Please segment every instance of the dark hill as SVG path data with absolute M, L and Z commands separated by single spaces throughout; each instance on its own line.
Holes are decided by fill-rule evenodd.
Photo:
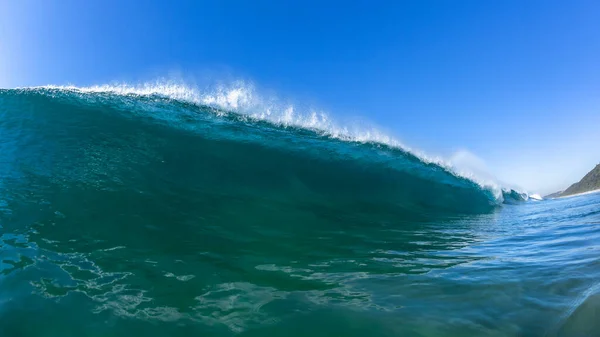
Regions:
M 564 196 L 576 194 L 590 191 L 600 189 L 600 164 L 599 164 L 583 177 L 579 182 L 575 183 L 568 188 L 559 195 Z

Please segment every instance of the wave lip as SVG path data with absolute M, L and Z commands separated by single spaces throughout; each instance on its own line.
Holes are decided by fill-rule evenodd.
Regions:
M 123 97 L 143 97 L 148 98 L 157 97 L 196 105 L 200 107 L 210 107 L 216 109 L 217 114 L 236 113 L 256 120 L 267 121 L 279 126 L 305 128 L 341 140 L 361 142 L 374 142 L 409 150 L 409 148 L 396 139 L 374 128 L 366 128 L 362 126 L 342 126 L 335 122 L 327 113 L 314 109 L 301 110 L 292 104 L 285 104 L 273 99 L 265 99 L 256 93 L 254 86 L 240 81 L 228 86 L 221 86 L 205 91 L 179 83 L 158 81 L 134 86 L 129 84 L 99 85 L 86 87 L 49 85 L 37 87 L 17 88 L 21 90 L 48 91 L 55 92 L 72 93 L 76 95 L 94 94 L 103 95 L 113 95 Z

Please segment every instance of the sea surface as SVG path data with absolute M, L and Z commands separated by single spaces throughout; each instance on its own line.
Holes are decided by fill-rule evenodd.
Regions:
M 240 90 L 201 96 L 179 88 L 76 87 L 44 87 L 0 90 L 0 337 L 126 336 L 600 336 L 600 193 L 550 200 L 533 200 L 523 193 L 474 180 L 437 161 L 428 159 L 371 132 L 362 133 L 336 127 L 320 114 L 300 115 L 287 108 L 276 113 L 261 105 L 248 105 Z

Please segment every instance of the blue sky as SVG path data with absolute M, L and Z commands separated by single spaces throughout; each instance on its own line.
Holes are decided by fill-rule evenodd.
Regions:
M 176 73 L 198 81 L 211 80 L 245 79 L 281 96 L 321 107 L 337 117 L 363 116 L 410 146 L 432 154 L 449 158 L 458 152 L 475 154 L 460 157 L 505 181 L 542 193 L 562 188 L 579 179 L 600 160 L 600 1 L 354 1 L 350 2 L 332 1 L 213 1 L 73 1 L 69 0 L 25 1 L 0 0 L 0 87 L 58 84 L 92 85 L 118 81 L 139 82 Z

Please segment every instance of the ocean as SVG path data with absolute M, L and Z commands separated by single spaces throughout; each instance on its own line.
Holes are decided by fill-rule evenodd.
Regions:
M 0 337 L 46 336 L 394 336 L 600 336 L 600 193 L 550 200 L 536 200 L 523 193 L 483 181 L 409 149 L 382 134 L 337 126 L 325 114 L 315 113 L 300 114 L 291 107 L 278 108 L 252 99 L 241 89 L 204 94 L 179 86 L 46 87 L 0 90 Z

